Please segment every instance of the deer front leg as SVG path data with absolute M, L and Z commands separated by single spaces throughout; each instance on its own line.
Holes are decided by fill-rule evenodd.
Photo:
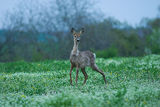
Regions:
M 80 68 L 76 67 L 76 85 L 77 83 L 78 77 L 79 69 Z
M 72 82 L 72 78 L 71 74 L 72 76 L 73 65 L 71 65 L 70 72 L 70 84 L 73 85 Z

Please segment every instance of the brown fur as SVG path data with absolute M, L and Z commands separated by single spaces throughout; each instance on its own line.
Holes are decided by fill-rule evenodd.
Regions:
M 107 83 L 105 77 L 104 73 L 100 70 L 98 68 L 95 62 L 95 57 L 94 53 L 93 53 L 89 51 L 84 51 L 80 52 L 78 49 L 79 42 L 77 41 L 80 40 L 80 33 L 81 35 L 84 31 L 83 29 L 78 33 L 75 32 L 73 28 L 72 28 L 71 32 L 73 33 L 74 39 L 74 44 L 72 52 L 71 50 L 70 59 L 71 64 L 70 73 L 70 82 L 72 86 L 72 78 L 71 76 L 73 68 L 76 67 L 76 82 L 77 84 L 79 70 L 81 67 L 81 70 L 85 78 L 83 85 L 84 83 L 85 85 L 87 78 L 88 80 L 88 76 L 86 72 L 85 71 L 85 67 L 89 66 L 94 70 L 98 72 L 103 76 L 105 83 Z

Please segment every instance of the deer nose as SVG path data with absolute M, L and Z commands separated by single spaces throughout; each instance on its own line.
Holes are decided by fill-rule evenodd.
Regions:
M 77 42 L 81 41 L 80 40 L 80 38 L 77 38 Z

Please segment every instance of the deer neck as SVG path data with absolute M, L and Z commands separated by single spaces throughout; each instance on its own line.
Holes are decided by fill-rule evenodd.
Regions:
M 78 56 L 79 54 L 78 45 L 79 43 L 78 42 L 74 40 L 74 45 L 72 51 L 72 55 L 74 55 Z

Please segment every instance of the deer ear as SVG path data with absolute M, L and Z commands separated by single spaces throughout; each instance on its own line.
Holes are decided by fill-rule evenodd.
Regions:
M 74 28 L 71 28 L 71 33 L 74 33 L 75 32 Z
M 82 28 L 80 32 L 80 34 L 84 33 L 84 28 Z

